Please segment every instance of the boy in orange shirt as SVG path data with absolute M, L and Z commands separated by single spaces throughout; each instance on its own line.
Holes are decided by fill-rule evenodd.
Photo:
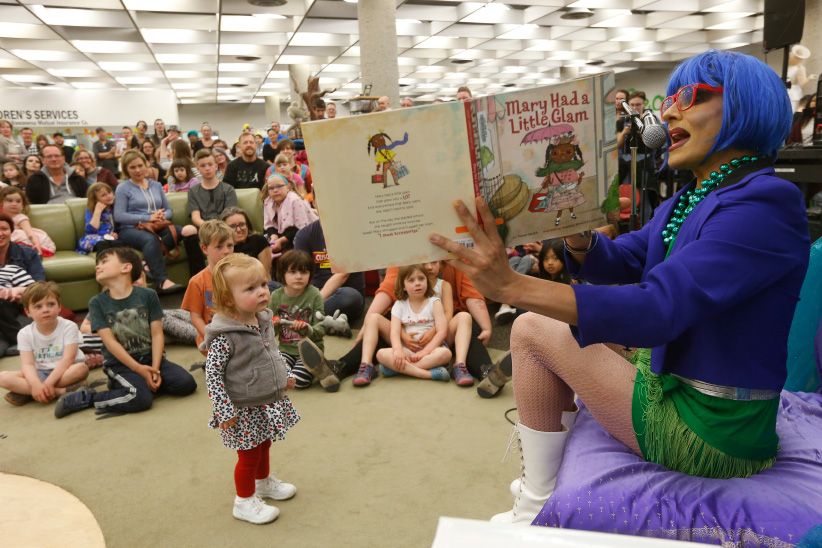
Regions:
M 202 354 L 206 355 L 207 351 L 203 344 L 206 326 L 210 323 L 214 313 L 212 269 L 218 261 L 234 252 L 234 232 L 225 222 L 217 220 L 210 220 L 205 222 L 200 226 L 199 233 L 200 247 L 207 259 L 207 266 L 194 276 L 190 280 L 182 302 L 182 308 L 191 314 L 191 321 L 197 331 L 196 343 Z

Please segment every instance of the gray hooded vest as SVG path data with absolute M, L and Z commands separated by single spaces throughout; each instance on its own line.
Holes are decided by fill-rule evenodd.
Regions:
M 260 332 L 225 315 L 217 313 L 206 328 L 205 342 L 207 347 L 218 335 L 225 335 L 229 341 L 231 356 L 225 370 L 225 389 L 233 404 L 238 407 L 252 407 L 281 400 L 284 394 L 288 375 L 286 364 L 279 351 L 274 327 L 271 321 L 273 313 L 268 308 L 257 314 Z

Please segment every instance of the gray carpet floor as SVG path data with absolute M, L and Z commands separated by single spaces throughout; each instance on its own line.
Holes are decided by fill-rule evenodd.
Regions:
M 234 452 L 223 447 L 216 432 L 206 427 L 211 411 L 201 371 L 195 372 L 199 390 L 188 398 L 159 397 L 151 410 L 140 414 L 98 420 L 91 410 L 55 420 L 52 407 L 33 403 L 17 409 L 0 400 L 0 471 L 38 478 L 69 490 L 88 506 L 99 522 L 109 547 L 170 546 L 276 546 L 280 547 L 369 546 L 416 547 L 431 545 L 439 515 L 484 519 L 510 508 L 509 481 L 519 474 L 519 456 L 515 453 L 502 463 L 511 427 L 502 414 L 514 405 L 510 385 L 495 399 L 481 400 L 474 389 L 461 389 L 454 384 L 405 378 L 377 379 L 369 388 L 355 389 L 347 379 L 337 394 L 324 393 L 318 386 L 290 394 L 303 419 L 282 442 L 275 443 L 271 451 L 272 471 L 299 488 L 295 499 L 278 503 L 282 514 L 276 522 L 258 527 L 232 518 Z M 168 347 L 168 358 L 187 367 L 201 358 L 194 348 Z M 351 341 L 328 336 L 326 343 L 328 357 L 342 356 Z M 491 346 L 507 347 L 507 328 L 498 328 Z M 19 368 L 16 358 L 0 359 L 0 371 Z M 100 369 L 93 371 L 90 380 L 104 378 Z M 501 347 L 490 350 L 495 360 L 502 355 Z

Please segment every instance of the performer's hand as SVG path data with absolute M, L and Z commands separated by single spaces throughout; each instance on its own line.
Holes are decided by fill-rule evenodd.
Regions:
M 495 302 L 511 302 L 517 300 L 509 297 L 516 283 L 517 275 L 510 267 L 504 245 L 498 233 L 494 217 L 485 201 L 480 197 L 476 197 L 476 206 L 482 220 L 483 226 L 479 226 L 474 217 L 462 201 L 457 201 L 454 206 L 463 226 L 467 227 L 474 242 L 473 248 L 467 248 L 439 234 L 432 234 L 429 239 L 435 245 L 456 255 L 457 259 L 448 261 L 450 264 L 467 275 L 481 294 Z

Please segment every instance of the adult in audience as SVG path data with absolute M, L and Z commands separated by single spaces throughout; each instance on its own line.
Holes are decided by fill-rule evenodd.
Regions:
M 25 154 L 25 150 L 22 145 L 15 140 L 12 136 L 13 125 L 9 120 L 2 119 L 0 122 L 0 165 L 10 161 L 22 166 L 22 161 Z
M 85 177 L 73 174 L 73 169 L 66 163 L 62 147 L 56 144 L 46 145 L 43 152 L 44 166 L 41 171 L 30 175 L 26 185 L 26 193 L 31 204 L 57 203 L 64 203 L 66 199 L 74 197 L 85 198 L 87 193 L 88 185 Z
M 795 113 L 793 118 L 791 131 L 786 144 L 800 144 L 806 146 L 813 145 L 814 127 L 816 116 L 817 98 L 815 93 L 802 98 L 799 103 L 800 110 Z
M 187 133 L 188 143 L 191 149 L 192 153 L 196 153 L 198 151 L 203 148 L 203 144 L 199 137 L 199 133 L 195 130 L 191 130 Z
M 42 156 L 42 151 L 44 147 L 50 143 L 48 137 L 43 134 L 38 134 L 35 140 L 37 147 L 37 154 Z
M 175 249 L 179 240 L 175 239 L 170 227 L 173 226 L 176 233 L 185 237 L 196 233 L 196 228 L 188 224 L 185 228 L 176 225 L 171 225 L 152 231 L 141 229 L 140 225 L 153 222 L 160 223 L 171 220 L 173 213 L 160 183 L 147 177 L 148 165 L 145 158 L 141 152 L 132 150 L 125 153 L 121 161 L 123 174 L 127 177 L 115 190 L 114 218 L 120 238 L 124 243 L 141 251 L 159 293 L 166 293 L 180 290 L 184 287 L 175 283 L 167 277 L 163 246 L 168 250 Z
M 286 134 L 282 132 L 280 122 L 276 121 L 272 121 L 271 124 L 270 129 L 273 129 L 276 136 L 276 140 L 270 142 L 269 144 L 276 145 L 276 143 L 285 138 L 286 138 Z
M 268 135 L 263 146 L 262 159 L 269 164 L 273 164 L 277 154 L 277 134 L 273 128 L 269 128 L 267 131 Z
M 223 177 L 223 182 L 232 185 L 235 189 L 248 188 L 254 188 L 261 189 L 265 181 L 266 174 L 269 164 L 263 160 L 257 157 L 257 145 L 255 137 L 252 133 L 243 133 L 240 137 L 238 147 L 240 155 L 228 164 L 226 171 Z
M 123 126 L 121 130 L 122 140 L 122 144 L 119 148 L 123 151 L 138 148 L 138 144 L 134 137 L 134 133 L 131 127 L 127 126 Z
M 313 105 L 312 110 L 313 115 L 312 120 L 320 120 L 325 119 L 326 103 L 322 98 L 316 98 Z
M 225 148 L 215 146 L 212 150 L 217 166 L 217 178 L 221 181 L 223 180 L 225 172 L 231 160 L 231 158 Z
M 210 125 L 204 122 L 201 126 L 201 136 L 200 142 L 202 146 L 196 150 L 192 151 L 196 154 L 197 151 L 203 148 L 210 149 L 214 148 L 215 141 L 213 138 L 213 131 Z
M 255 233 L 250 219 L 245 211 L 238 207 L 228 207 L 221 213 L 221 219 L 229 225 L 234 231 L 234 251 L 238 253 L 243 253 L 256 258 L 262 263 L 266 270 L 269 281 L 271 277 L 272 253 L 268 240 L 263 235 Z
M 409 97 L 403 97 L 400 102 L 400 106 L 403 108 L 407 108 L 415 106 L 414 105 L 413 99 Z
M 103 182 L 107 184 L 113 189 L 118 185 L 118 178 L 109 170 L 103 167 L 97 166 L 93 156 L 89 151 L 85 150 L 76 151 L 74 160 L 82 166 L 86 174 L 86 180 L 89 186 L 96 182 Z
M 20 130 L 21 143 L 24 149 L 24 154 L 38 154 L 39 150 L 34 140 L 34 133 L 31 127 L 25 127 Z
M 455 98 L 459 101 L 466 102 L 472 100 L 472 94 L 470 90 L 466 85 L 459 87 Z
M 329 100 L 326 104 L 325 118 L 330 119 L 336 118 L 337 112 L 337 104 Z
M 23 162 L 22 171 L 23 175 L 28 179 L 32 174 L 41 170 L 43 166 L 43 163 L 38 153 L 30 154 L 25 157 Z
M 11 235 L 14 229 L 14 224 L 11 218 L 4 213 L 0 212 L 0 271 L 7 265 L 12 265 L 20 268 L 36 281 L 45 281 L 45 275 L 41 260 L 37 252 L 34 248 L 11 242 Z M 20 298 L 25 288 L 14 283 L 13 279 L 6 280 L 0 288 L 0 357 L 7 354 L 8 347 L 16 347 L 17 333 L 28 322 L 23 315 L 23 310 L 20 304 Z
M 143 120 L 139 120 L 135 126 L 135 131 L 134 136 L 132 139 L 132 147 L 130 148 L 135 148 L 142 151 L 142 145 L 146 140 L 150 140 L 146 133 L 148 128 L 147 122 Z
M 683 62 L 673 72 L 661 111 L 673 139 L 668 161 L 672 168 L 692 171 L 696 179 L 665 204 L 643 228 L 611 240 L 594 232 L 565 237 L 566 263 L 572 273 L 592 284 L 567 285 L 517 274 L 511 270 L 489 208 L 478 199 L 484 230 L 462 203 L 455 209 L 476 243 L 470 250 L 436 234 L 430 241 L 456 254 L 453 264 L 468 275 L 489 298 L 537 312 L 523 315 L 514 323 L 511 339 L 514 391 L 520 422 L 517 427 L 525 467 L 513 511 L 497 517 L 499 521 L 529 523 L 552 493 L 571 422 L 563 412 L 573 411 L 575 392 L 602 427 L 643 459 L 688 475 L 722 479 L 751 476 L 772 467 L 778 451 L 776 420 L 786 376 L 787 340 L 808 263 L 808 229 L 801 192 L 793 184 L 776 177 L 772 163 L 790 128 L 791 105 L 783 82 L 770 67 L 753 57 L 733 52 L 711 50 Z M 605 342 L 640 348 L 631 363 L 606 346 Z
M 158 118 L 154 122 L 153 126 L 154 132 L 151 137 L 151 139 L 155 146 L 159 148 L 162 141 L 167 137 L 167 133 L 164 121 Z
M 70 164 L 73 160 L 75 152 L 74 148 L 70 146 L 65 144 L 64 135 L 60 132 L 55 132 L 52 136 L 54 144 L 60 147 L 63 151 L 65 162 Z M 43 147 L 40 148 L 41 156 L 43 153 Z
M 165 181 L 166 170 L 161 167 L 157 160 L 156 147 L 151 139 L 145 139 L 141 145 L 139 150 L 144 154 L 149 166 L 150 178 L 159 181 Z
M 117 176 L 119 173 L 116 148 L 114 144 L 108 137 L 106 130 L 101 127 L 97 127 L 96 132 L 98 139 L 93 145 L 94 158 L 97 164 L 103 168 L 107 169 Z
M 390 98 L 387 96 L 380 96 L 377 101 L 377 106 L 376 104 L 375 112 L 386 111 L 391 109 L 390 104 Z
M 314 269 L 311 279 L 312 284 L 319 289 L 325 304 L 325 313 L 332 316 L 336 310 L 347 315 L 350 324 L 361 318 L 364 307 L 364 290 L 365 286 L 364 273 L 358 272 L 349 274 L 340 272 L 332 273 L 330 260 L 321 224 L 318 220 L 298 230 L 294 239 L 294 248 L 306 252 L 312 257 L 314 264 Z

